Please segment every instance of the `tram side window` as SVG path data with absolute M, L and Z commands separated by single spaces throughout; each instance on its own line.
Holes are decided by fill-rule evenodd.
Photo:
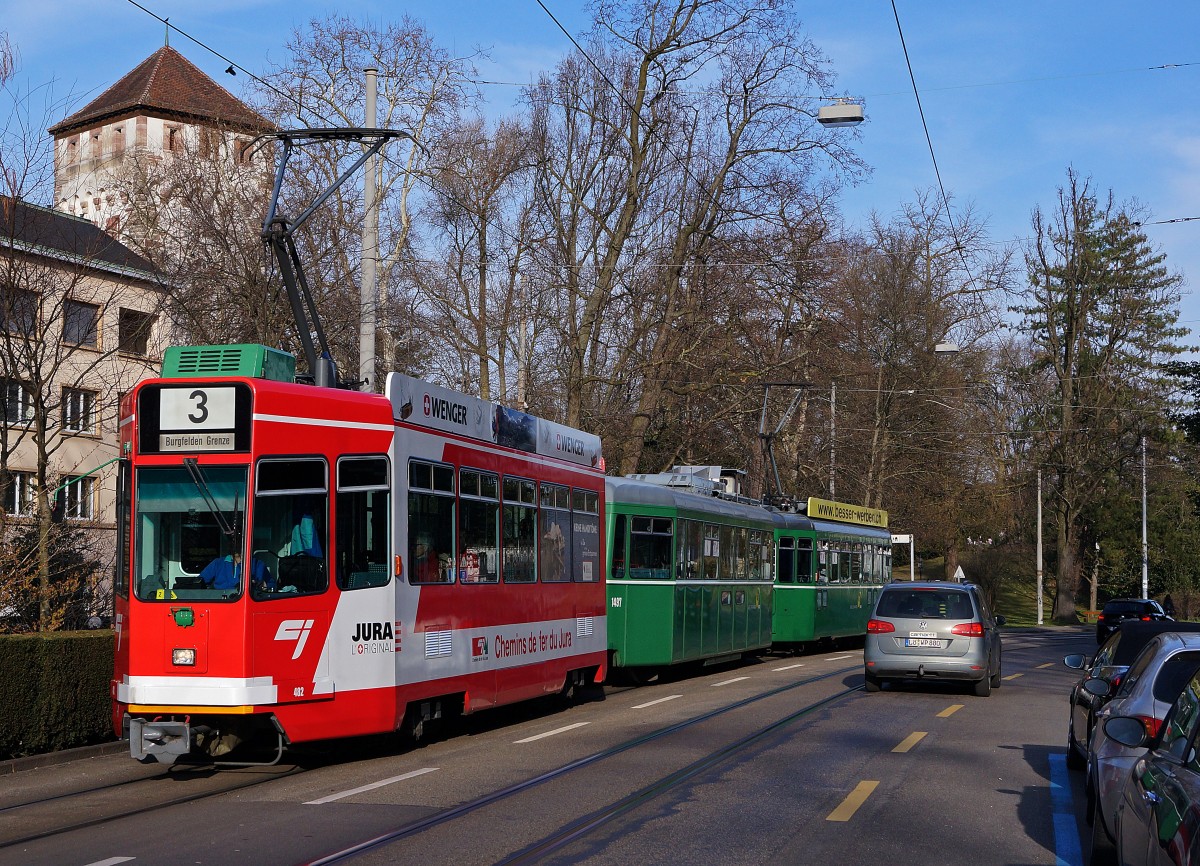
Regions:
M 627 519 L 624 514 L 617 514 L 614 520 L 614 529 L 612 535 L 612 546 L 609 560 L 611 564 L 610 569 L 610 577 L 615 579 L 626 578 Z
M 850 562 L 850 572 L 849 579 L 856 582 L 861 582 L 864 580 L 863 565 L 863 552 L 861 543 L 856 542 L 851 545 Z
M 570 500 L 568 487 L 550 484 L 541 484 L 541 511 L 539 571 L 542 582 L 567 582 L 571 580 L 572 550 Z
M 693 520 L 679 520 L 678 525 L 677 557 L 678 561 L 676 574 L 679 579 L 696 579 L 702 577 L 703 535 L 703 524 Z
M 750 535 L 749 530 L 743 527 L 733 527 L 733 535 L 735 543 L 734 561 L 735 575 L 736 579 L 743 580 L 753 576 L 752 568 L 753 564 L 753 556 L 750 549 Z
M 630 576 L 634 578 L 668 579 L 671 575 L 672 551 L 672 520 L 668 518 L 657 518 L 634 516 L 630 520 L 631 531 L 630 546 Z
M 721 553 L 721 527 L 711 524 L 704 524 L 704 540 L 702 577 L 706 579 L 717 579 L 720 575 L 718 567 Z
M 453 565 L 455 514 L 455 472 L 452 466 L 411 460 L 409 466 L 408 521 L 408 558 L 406 571 L 410 584 L 452 583 L 454 577 Z
M 457 575 L 460 583 L 496 583 L 499 578 L 499 483 L 497 475 L 464 468 L 460 470 L 459 543 L 457 562 Z
M 599 561 L 600 550 L 599 507 L 599 494 L 592 491 L 572 489 L 572 542 L 574 579 L 579 582 L 597 582 L 600 576 Z
M 736 568 L 735 564 L 737 556 L 734 538 L 734 528 L 727 525 L 719 526 L 720 547 L 718 559 L 718 577 L 722 580 L 733 580 L 736 574 Z
M 830 551 L 828 542 L 823 541 L 819 543 L 816 579 L 816 583 L 828 583 L 830 580 Z
M 120 460 L 117 481 L 117 499 L 116 503 L 117 517 L 117 560 L 114 578 L 114 591 L 123 598 L 128 598 L 129 588 L 128 574 L 131 562 L 130 512 L 132 501 L 132 464 L 129 458 Z
M 253 530 L 251 542 L 254 597 L 259 599 L 322 593 L 328 588 L 327 548 L 328 506 L 328 469 L 324 459 L 269 459 L 261 459 L 257 464 Z
M 754 579 L 764 581 L 772 581 L 774 577 L 775 564 L 774 555 L 774 548 L 771 534 L 758 531 L 751 531 L 751 572 L 750 576 Z
M 791 584 L 796 582 L 796 562 L 795 539 L 787 536 L 779 538 L 777 556 L 777 582 Z
M 797 563 L 797 582 L 810 584 L 814 582 L 813 563 L 813 540 L 808 538 L 798 538 L 797 543 L 796 559 Z
M 535 481 L 507 476 L 503 482 L 502 532 L 503 536 L 503 570 L 505 583 L 530 583 L 536 580 L 537 526 L 537 510 L 536 487 Z
M 389 503 L 390 499 L 388 461 L 385 456 L 341 458 L 337 465 L 336 523 L 337 527 L 336 580 L 341 590 L 352 590 L 386 585 L 391 580 L 388 567 L 390 532 Z

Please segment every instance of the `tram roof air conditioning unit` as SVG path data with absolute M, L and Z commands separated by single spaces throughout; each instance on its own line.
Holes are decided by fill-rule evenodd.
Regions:
M 287 382 L 295 382 L 295 357 L 288 353 L 262 345 L 250 344 L 224 345 L 168 347 L 164 354 L 161 378 L 189 378 L 209 376 L 237 376 Z

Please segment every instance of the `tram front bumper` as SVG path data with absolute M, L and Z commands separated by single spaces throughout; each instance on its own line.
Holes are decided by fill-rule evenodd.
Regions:
M 150 721 L 140 718 L 131 718 L 127 714 L 126 718 L 129 735 L 131 756 L 144 763 L 156 762 L 171 765 L 181 756 L 188 754 L 191 748 L 191 731 L 188 723 L 179 721 Z

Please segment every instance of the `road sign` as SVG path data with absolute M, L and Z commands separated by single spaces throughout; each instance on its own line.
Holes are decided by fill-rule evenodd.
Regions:
M 953 580 L 957 582 L 966 582 L 966 576 L 960 564 L 956 569 L 953 576 Z
M 890 541 L 894 544 L 912 544 L 912 534 L 893 534 Z

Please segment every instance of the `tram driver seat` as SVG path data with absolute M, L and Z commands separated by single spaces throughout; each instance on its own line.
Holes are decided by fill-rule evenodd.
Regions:
M 320 591 L 326 587 L 323 571 L 323 559 L 316 558 L 304 553 L 293 554 L 279 558 L 278 584 L 281 590 L 292 587 L 300 593 L 306 593 Z

